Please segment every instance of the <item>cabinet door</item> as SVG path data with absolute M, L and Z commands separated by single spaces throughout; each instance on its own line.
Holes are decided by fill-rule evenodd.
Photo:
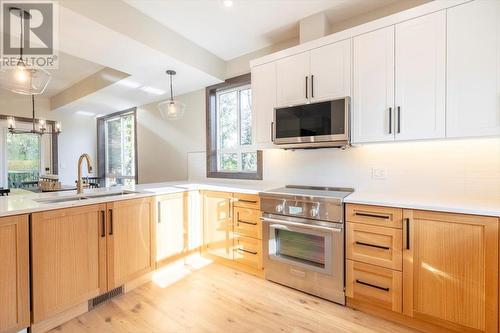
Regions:
M 31 240 L 33 316 L 34 323 L 39 322 L 96 296 L 107 287 L 101 285 L 100 273 L 106 274 L 100 270 L 100 254 L 106 251 L 102 228 L 105 205 L 92 205 L 80 207 L 33 213 L 32 220 Z
M 253 143 L 259 145 L 272 143 L 272 132 L 271 128 L 273 120 L 273 111 L 276 104 L 276 62 L 270 63 L 258 66 L 252 68 L 251 72 L 252 90 L 252 96 L 253 138 Z
M 156 242 L 157 247 L 156 254 L 156 258 L 157 262 L 169 258 L 178 256 L 188 251 L 188 237 L 189 233 L 188 228 L 188 197 L 186 192 L 157 197 Z
M 204 236 L 205 249 L 207 253 L 232 260 L 233 258 L 233 230 L 232 207 L 232 193 L 205 191 L 203 199 L 204 207 L 205 238 Z
M 108 204 L 108 289 L 112 289 L 131 281 L 145 274 L 153 269 L 154 265 L 154 259 L 152 251 L 153 237 L 152 225 L 153 207 L 154 200 L 150 198 L 139 199 L 119 201 Z
M 311 101 L 317 102 L 318 101 L 345 97 L 350 96 L 351 74 L 351 39 L 338 42 L 312 50 L 310 53 L 311 91 Z
M 403 140 L 441 138 L 445 138 L 445 90 L 446 24 L 446 11 L 442 11 L 407 21 L 396 25 L 396 60 L 395 64 L 396 82 L 396 140 Z
M 448 9 L 447 24 L 447 128 L 447 137 L 455 137 L 500 135 L 500 1 L 473 1 Z
M 394 27 L 392 26 L 358 36 L 353 39 L 353 82 L 352 117 L 353 143 L 389 141 L 394 141 Z
M 446 326 L 452 325 L 482 332 L 498 332 L 498 218 L 493 218 L 476 216 L 423 211 L 404 210 L 405 220 L 403 234 L 407 236 L 404 242 L 403 263 L 403 314 L 430 321 Z
M 310 84 L 311 84 L 309 75 L 310 69 L 310 52 L 305 52 L 299 54 L 281 59 L 276 62 L 277 80 L 277 100 L 278 106 L 286 106 L 304 104 L 307 102 L 310 97 Z
M 30 325 L 29 289 L 29 261 L 28 254 L 29 250 L 28 229 L 28 218 L 25 214 L 20 216 L 0 218 L 0 298 L 2 303 L 0 313 L 0 332 L 11 332 L 18 331 Z

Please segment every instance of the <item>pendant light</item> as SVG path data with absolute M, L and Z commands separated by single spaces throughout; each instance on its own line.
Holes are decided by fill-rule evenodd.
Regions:
M 20 23 L 20 56 L 15 67 L 5 69 L 0 77 L 0 83 L 2 87 L 15 93 L 29 95 L 37 95 L 43 93 L 51 79 L 50 73 L 41 68 L 36 68 L 27 64 L 23 59 L 24 31 L 24 21 L 33 18 L 29 12 L 16 7 L 10 7 L 9 12 L 19 17 Z
M 16 124 L 15 117 L 11 116 L 7 118 L 8 129 L 10 134 L 23 134 L 28 133 L 41 135 L 46 134 L 60 134 L 62 129 L 61 122 L 55 122 L 53 131 L 47 131 L 47 127 L 45 119 L 39 119 L 37 123 L 35 116 L 35 95 L 31 95 L 32 105 L 32 129 L 28 130 L 24 129 L 17 129 Z
M 177 100 L 174 100 L 173 93 L 173 87 L 172 83 L 173 77 L 177 73 L 173 70 L 167 70 L 166 73 L 170 78 L 170 99 L 162 102 L 158 104 L 158 107 L 161 115 L 164 119 L 173 120 L 180 119 L 183 117 L 185 109 L 185 104 Z

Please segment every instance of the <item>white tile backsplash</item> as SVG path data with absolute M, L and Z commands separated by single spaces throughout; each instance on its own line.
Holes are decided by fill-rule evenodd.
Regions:
M 500 138 L 479 138 L 478 139 L 446 140 L 375 144 L 354 147 L 345 151 L 334 149 L 323 149 L 288 151 L 276 149 L 264 151 L 264 183 L 288 184 L 350 186 L 359 190 L 402 191 L 414 192 L 431 191 L 446 194 L 464 193 L 470 195 L 500 196 Z M 189 180 L 205 181 L 205 153 L 190 153 L 188 158 Z M 386 179 L 372 179 L 372 167 L 387 169 Z

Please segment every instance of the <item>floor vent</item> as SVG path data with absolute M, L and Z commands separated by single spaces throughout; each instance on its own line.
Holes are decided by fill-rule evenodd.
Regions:
M 113 298 L 123 294 L 123 286 L 114 289 L 106 293 L 89 300 L 88 305 L 88 309 L 89 311 L 93 309 L 93 308 L 110 300 Z

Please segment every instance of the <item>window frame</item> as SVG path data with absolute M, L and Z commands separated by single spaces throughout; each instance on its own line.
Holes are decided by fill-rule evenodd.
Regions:
M 98 145 L 97 150 L 97 161 L 99 182 L 101 186 L 106 186 L 106 179 L 108 175 L 106 173 L 107 163 L 106 154 L 108 149 L 106 143 L 106 121 L 122 117 L 128 114 L 133 114 L 134 128 L 134 149 L 135 157 L 134 155 L 135 176 L 118 176 L 113 174 L 109 174 L 121 179 L 134 179 L 136 185 L 138 182 L 138 159 L 137 126 L 137 107 L 132 108 L 117 112 L 97 118 L 97 139 Z
M 219 167 L 220 163 L 218 156 L 218 145 L 219 143 L 217 130 L 218 126 L 217 109 L 218 96 L 222 92 L 228 92 L 232 90 L 244 90 L 251 87 L 251 75 L 250 73 L 228 79 L 222 83 L 206 87 L 206 172 L 207 178 L 245 179 L 246 180 L 263 180 L 263 159 L 261 150 L 256 150 L 254 145 L 248 145 L 248 152 L 256 152 L 257 156 L 257 170 L 254 172 L 240 171 L 220 171 Z M 241 136 L 241 131 L 240 112 L 238 112 L 238 141 L 240 144 Z M 239 144 L 237 149 L 234 149 L 234 152 L 243 153 L 245 149 L 241 149 L 242 145 Z M 252 126 L 255 122 L 253 120 L 254 113 L 252 109 Z M 224 152 L 232 152 L 232 149 L 225 149 Z

